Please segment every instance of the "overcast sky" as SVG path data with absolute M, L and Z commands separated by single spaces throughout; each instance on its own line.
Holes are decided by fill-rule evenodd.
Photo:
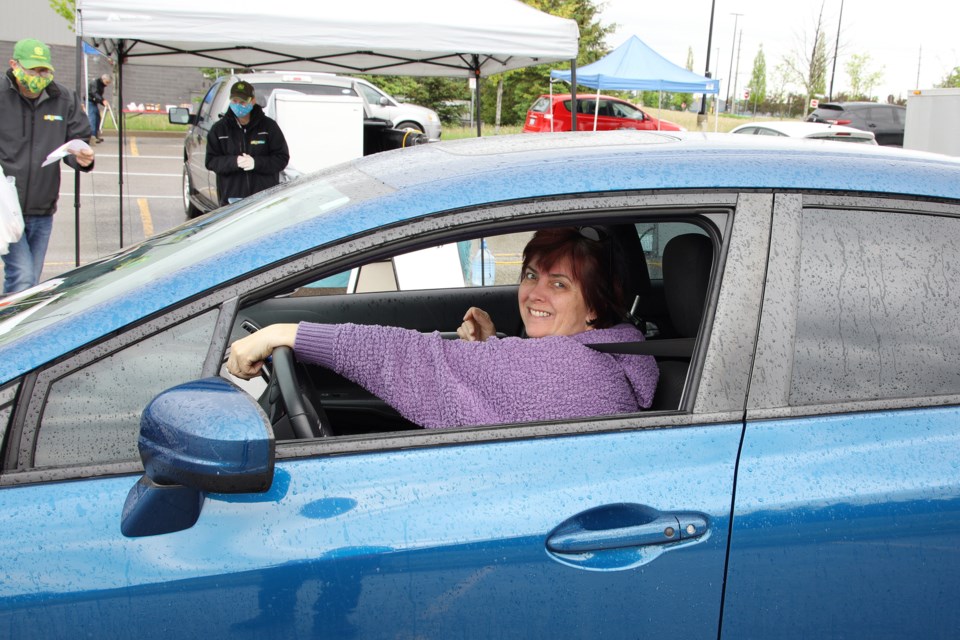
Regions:
M 882 71 L 883 79 L 873 93 L 883 102 L 889 94 L 905 97 L 919 83 L 920 88 L 931 88 L 960 63 L 960 3 L 956 0 L 910 0 L 904 3 L 885 0 L 843 0 L 842 21 L 840 14 L 841 0 L 824 0 L 823 23 L 828 35 L 828 92 L 838 20 L 840 24 L 840 45 L 834 80 L 834 94 L 850 88 L 845 66 L 851 54 L 870 54 L 869 70 Z M 736 50 L 733 46 L 735 13 L 743 14 L 736 18 L 738 31 L 743 30 L 739 60 L 738 92 L 749 80 L 755 56 L 762 44 L 766 62 L 768 90 L 773 84 L 775 69 L 782 59 L 801 49 L 806 41 L 810 46 L 822 0 L 716 0 L 710 67 L 722 81 L 720 96 L 726 96 L 727 81 L 737 70 Z M 608 46 L 613 49 L 634 34 L 670 61 L 685 67 L 689 47 L 693 48 L 695 72 L 704 74 L 711 0 L 687 0 L 681 4 L 665 2 L 653 3 L 637 0 L 600 0 L 602 22 L 619 24 L 617 31 L 607 39 Z M 731 75 L 731 49 L 734 70 Z

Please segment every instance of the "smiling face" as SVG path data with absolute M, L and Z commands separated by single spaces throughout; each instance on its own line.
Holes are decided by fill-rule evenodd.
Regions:
M 518 293 L 518 299 L 521 316 L 528 336 L 532 338 L 554 335 L 574 335 L 593 328 L 587 323 L 594 318 L 593 312 L 585 302 L 579 283 L 573 279 L 570 258 L 560 258 L 555 264 L 542 268 L 534 261 L 530 262 L 522 275 Z

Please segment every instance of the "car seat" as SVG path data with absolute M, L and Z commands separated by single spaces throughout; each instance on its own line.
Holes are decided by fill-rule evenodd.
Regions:
M 713 261 L 713 242 L 708 236 L 699 234 L 684 234 L 670 239 L 664 248 L 662 262 L 664 292 L 670 318 L 678 338 L 695 338 L 700 328 L 706 301 Z M 678 408 L 686 380 L 690 362 L 690 357 L 658 357 L 660 376 L 651 408 L 655 410 L 673 410 Z

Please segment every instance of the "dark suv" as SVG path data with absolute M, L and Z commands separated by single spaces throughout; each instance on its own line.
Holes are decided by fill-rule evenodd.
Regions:
M 874 133 L 878 145 L 902 146 L 903 142 L 906 108 L 898 105 L 867 102 L 822 103 L 805 119 L 809 122 L 817 122 L 844 125 Z

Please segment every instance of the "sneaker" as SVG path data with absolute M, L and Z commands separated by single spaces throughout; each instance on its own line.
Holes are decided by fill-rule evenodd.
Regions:
M 105 140 L 101 137 L 96 137 L 95 139 L 97 143 L 101 143 Z

